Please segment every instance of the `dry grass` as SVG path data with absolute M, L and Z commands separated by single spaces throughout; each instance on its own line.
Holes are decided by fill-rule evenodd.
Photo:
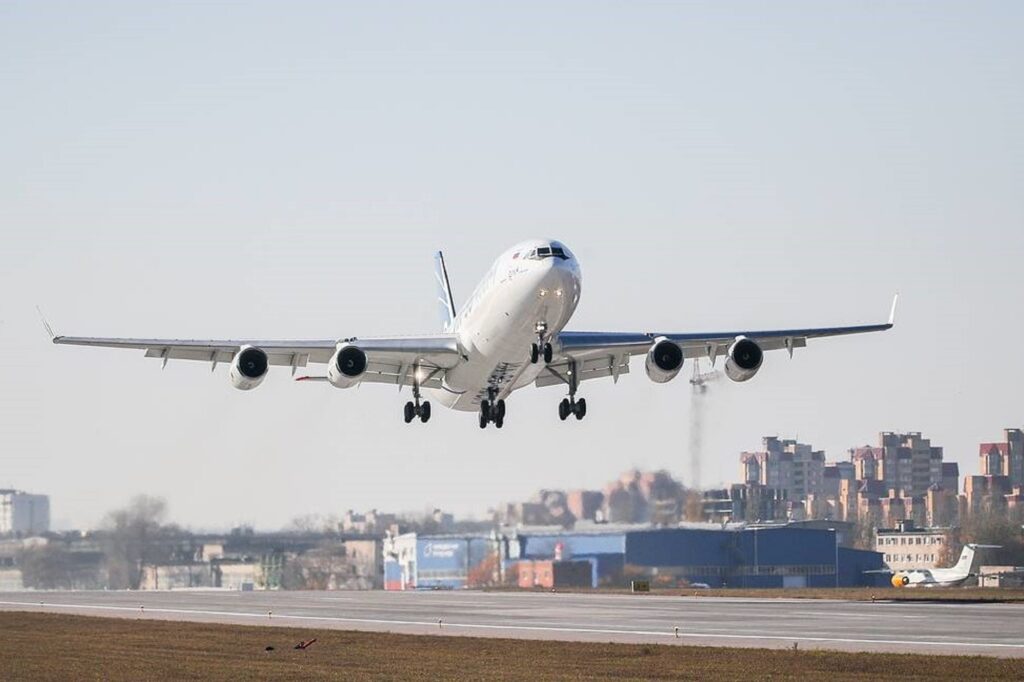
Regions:
M 0 612 L 0 679 L 19 680 L 54 679 L 101 680 L 186 679 L 383 679 L 406 680 L 461 679 L 759 679 L 827 678 L 831 680 L 867 680 L 889 678 L 905 680 L 966 679 L 1022 679 L 1024 664 L 1018 660 L 992 658 L 696 647 L 511 640 L 393 634 L 99 618 L 51 614 Z M 319 640 L 305 651 L 292 649 L 296 642 L 314 637 Z

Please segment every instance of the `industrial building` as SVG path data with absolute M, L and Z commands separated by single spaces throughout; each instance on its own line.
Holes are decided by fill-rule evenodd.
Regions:
M 886 565 L 893 570 L 907 570 L 917 568 L 936 568 L 944 565 L 944 561 L 950 564 L 956 560 L 953 556 L 944 556 L 953 539 L 954 529 L 947 527 L 935 527 L 923 528 L 915 526 L 911 520 L 902 522 L 895 528 L 879 528 L 875 530 L 874 546 L 876 551 L 883 554 Z
M 557 588 L 561 576 L 571 585 L 624 585 L 632 578 L 648 578 L 657 586 L 683 586 L 699 582 L 714 587 L 838 587 L 880 585 L 885 581 L 866 571 L 884 568 L 882 553 L 842 547 L 837 529 L 810 528 L 786 524 L 759 526 L 687 524 L 671 528 L 659 528 L 646 525 L 612 525 L 596 524 L 570 530 L 549 527 L 473 536 L 418 536 L 412 533 L 387 539 L 384 552 L 385 589 L 393 590 L 418 589 L 456 589 L 501 584 Z M 583 575 L 589 566 L 590 580 Z

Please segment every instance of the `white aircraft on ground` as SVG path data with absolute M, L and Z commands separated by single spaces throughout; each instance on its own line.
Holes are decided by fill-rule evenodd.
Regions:
M 976 550 L 981 549 L 998 549 L 1002 546 L 970 543 L 964 546 L 958 561 L 953 567 L 945 568 L 915 568 L 894 571 L 890 569 L 882 569 L 866 571 L 868 573 L 892 574 L 891 582 L 894 587 L 950 587 L 959 586 L 971 577 L 975 577 L 979 574 L 972 572 Z
M 538 386 L 565 385 L 569 394 L 558 405 L 558 415 L 563 421 L 571 415 L 583 420 L 587 410 L 586 399 L 576 397 L 580 381 L 628 373 L 631 356 L 646 355 L 645 370 L 652 382 L 667 383 L 679 373 L 685 358 L 725 358 L 725 374 L 735 382 L 747 381 L 761 369 L 764 351 L 805 347 L 807 339 L 889 330 L 893 325 L 896 297 L 887 324 L 764 331 L 747 330 L 704 333 L 564 331 L 581 297 L 581 271 L 577 259 L 560 241 L 534 240 L 515 245 L 499 257 L 457 314 L 442 253 L 436 253 L 436 274 L 443 333 L 431 336 L 310 340 L 187 340 L 54 336 L 53 343 L 144 350 L 147 357 L 191 360 L 230 364 L 230 380 L 237 389 L 252 390 L 265 379 L 270 365 L 290 366 L 293 372 L 309 363 L 327 363 L 326 375 L 298 377 L 304 381 L 325 381 L 340 389 L 373 382 L 412 387 L 412 400 L 404 405 L 404 422 L 428 421 L 432 411 L 425 395 L 452 409 L 478 412 L 480 429 L 491 423 L 501 429 L 506 413 L 506 399 L 515 390 L 533 384 Z

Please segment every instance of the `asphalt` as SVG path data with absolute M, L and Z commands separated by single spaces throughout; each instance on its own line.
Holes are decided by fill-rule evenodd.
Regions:
M 852 650 L 1024 657 L 1024 604 L 989 604 L 843 601 L 796 599 L 762 599 L 603 594 L 441 592 L 234 592 L 209 590 L 157 592 L 28 592 L 0 593 L 0 610 L 57 612 L 99 616 L 300 627 L 314 631 L 325 628 L 433 634 L 588 641 L 783 648 Z

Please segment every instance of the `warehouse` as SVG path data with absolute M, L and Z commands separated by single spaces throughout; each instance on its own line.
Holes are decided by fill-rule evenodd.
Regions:
M 599 524 L 574 530 L 555 528 L 519 529 L 507 534 L 417 536 L 414 532 L 385 540 L 385 586 L 388 590 L 473 588 L 506 583 L 538 587 L 557 587 L 559 573 L 566 575 L 571 568 L 573 585 L 620 586 L 635 578 L 649 578 L 654 586 L 683 586 L 696 583 L 717 587 L 772 588 L 785 587 L 838 587 L 883 585 L 886 577 L 864 572 L 884 568 L 882 554 L 839 546 L 836 529 L 799 527 L 791 525 L 753 527 L 689 524 L 681 527 L 615 526 Z M 579 576 L 588 566 L 591 573 L 589 582 Z
M 499 580 L 497 559 L 498 553 L 498 543 L 491 535 L 442 535 L 418 536 L 415 532 L 386 538 L 384 545 L 384 581 L 386 590 L 433 589 L 461 589 L 469 587 L 481 587 L 495 583 Z
M 628 533 L 626 537 L 625 570 L 628 577 L 649 577 L 655 584 L 674 585 L 689 583 L 702 583 L 715 587 L 833 587 L 877 584 L 876 577 L 863 571 L 883 568 L 882 554 L 838 546 L 835 530 L 781 527 L 730 529 L 683 528 L 646 530 Z

